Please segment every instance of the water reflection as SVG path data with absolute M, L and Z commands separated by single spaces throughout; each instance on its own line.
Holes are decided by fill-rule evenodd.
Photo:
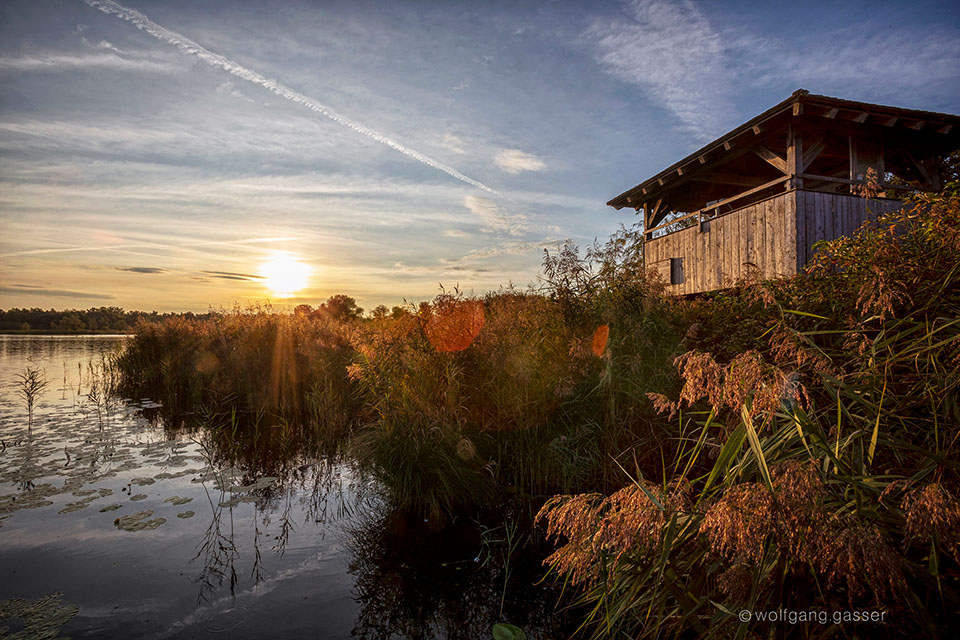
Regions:
M 349 568 L 356 578 L 356 595 L 361 607 L 353 633 L 357 637 L 372 640 L 385 640 L 389 638 L 426 638 L 470 639 L 490 637 L 493 623 L 506 620 L 527 630 L 529 638 L 567 637 L 572 629 L 570 619 L 557 607 L 558 592 L 550 585 L 540 583 L 542 551 L 529 540 L 521 539 L 522 531 L 528 531 L 518 513 L 490 513 L 484 520 L 501 523 L 491 528 L 478 521 L 461 520 L 439 530 L 424 522 L 382 508 L 353 531 L 350 543 L 354 556 Z M 509 530 L 513 538 L 504 533 Z
M 516 514 L 491 514 L 485 523 L 461 519 L 442 529 L 389 510 L 377 487 L 321 435 L 295 425 L 210 410 L 199 415 L 171 415 L 148 398 L 128 399 L 111 407 L 106 421 L 86 395 L 95 383 L 89 365 L 123 347 L 123 338 L 0 338 L 0 602 L 14 598 L 38 599 L 62 591 L 63 602 L 81 609 L 62 629 L 72 637 L 207 637 L 228 630 L 236 638 L 317 635 L 333 638 L 489 638 L 493 623 L 504 619 L 524 627 L 532 638 L 565 636 L 564 620 L 554 609 L 558 594 L 537 582 L 542 574 L 536 549 L 504 534 Z M 26 366 L 42 367 L 52 383 L 39 400 L 32 426 L 12 392 L 11 377 Z

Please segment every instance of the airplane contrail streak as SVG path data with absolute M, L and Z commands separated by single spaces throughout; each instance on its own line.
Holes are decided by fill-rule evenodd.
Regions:
M 303 105 L 311 110 L 420 162 L 445 173 L 463 182 L 489 193 L 500 195 L 497 191 L 463 174 L 456 170 L 338 113 L 329 107 L 275 80 L 270 79 L 221 55 L 213 53 L 195 42 L 152 21 L 141 13 L 110 0 L 83 0 L 86 4 L 107 14 L 117 16 L 159 40 L 174 46 L 185 54 L 192 55 L 212 66 L 223 70 L 235 76 L 261 86 L 287 100 Z

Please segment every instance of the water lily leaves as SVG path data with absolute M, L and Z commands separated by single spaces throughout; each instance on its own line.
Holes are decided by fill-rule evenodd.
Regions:
M 193 517 L 196 513 L 188 510 L 177 514 L 177 517 L 181 519 L 185 519 Z
M 183 477 L 189 475 L 201 474 L 210 470 L 207 468 L 202 469 L 190 468 L 173 473 L 167 472 L 162 472 L 154 476 L 154 480 L 173 479 Z
M 526 635 L 524 631 L 517 626 L 507 623 L 498 623 L 493 626 L 492 633 L 494 640 L 526 640 Z
M 166 523 L 166 518 L 147 519 L 155 513 L 151 510 L 147 510 L 115 519 L 114 523 L 117 528 L 124 531 L 138 531 L 148 529 L 154 529 Z
M 129 483 L 135 485 L 142 486 L 146 486 L 151 485 L 155 483 L 154 479 L 150 477 L 138 477 L 140 478 L 135 478 Z
M 132 501 L 138 501 L 146 499 L 148 497 L 147 494 L 138 494 L 133 496 L 129 499 Z
M 78 607 L 71 605 L 62 606 L 62 593 L 55 593 L 32 602 L 28 602 L 20 598 L 7 600 L 0 602 L 0 620 L 6 621 L 19 619 L 22 623 L 22 629 L 11 635 L 6 635 L 6 629 L 0 630 L 1 637 L 19 640 L 31 639 L 42 640 L 51 640 L 58 637 L 61 628 L 80 611 Z
M 173 496 L 164 500 L 165 503 L 170 503 L 175 506 L 179 506 L 191 502 L 194 498 L 186 497 L 181 498 L 177 496 Z
M 119 503 L 115 503 L 103 507 L 99 510 L 101 513 L 113 511 L 122 508 L 123 504 Z

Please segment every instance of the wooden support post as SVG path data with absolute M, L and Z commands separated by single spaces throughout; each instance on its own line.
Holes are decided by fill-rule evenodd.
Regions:
M 803 172 L 803 151 L 801 131 L 794 125 L 788 125 L 788 139 L 786 164 L 787 172 L 790 178 L 787 184 L 787 189 L 798 189 L 802 188 L 803 184 L 802 176 Z

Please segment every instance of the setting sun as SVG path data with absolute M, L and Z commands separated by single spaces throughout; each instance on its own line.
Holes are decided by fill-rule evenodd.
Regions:
M 297 256 L 286 253 L 277 253 L 261 265 L 260 274 L 264 279 L 265 286 L 277 297 L 288 297 L 305 287 L 308 283 L 311 270 L 309 266 L 299 260 Z

